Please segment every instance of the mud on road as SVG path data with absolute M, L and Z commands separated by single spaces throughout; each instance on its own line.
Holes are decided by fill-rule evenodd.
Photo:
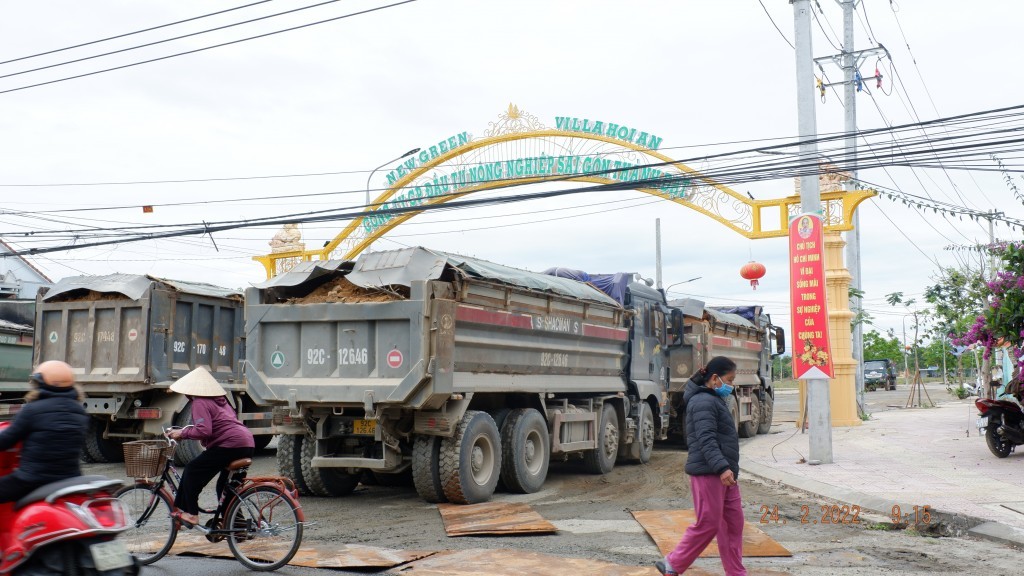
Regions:
M 611 473 L 601 476 L 586 474 L 573 462 L 553 464 L 543 491 L 528 495 L 497 493 L 494 500 L 527 503 L 559 529 L 556 535 L 448 538 L 436 507 L 419 499 L 412 487 L 360 486 L 352 495 L 341 498 L 302 497 L 307 520 L 317 523 L 305 532 L 304 545 L 326 546 L 355 543 L 388 548 L 416 550 L 458 550 L 476 548 L 520 549 L 555 555 L 597 559 L 620 564 L 650 566 L 659 556 L 656 546 L 631 515 L 631 510 L 659 510 L 692 508 L 687 479 L 682 470 L 686 452 L 670 446 L 658 446 L 649 465 L 618 465 Z M 808 506 L 812 519 L 828 501 L 740 475 L 746 519 L 794 553 L 792 558 L 745 558 L 747 568 L 763 567 L 803 575 L 837 575 L 976 573 L 1019 574 L 1024 552 L 1002 545 L 971 538 L 940 538 L 924 536 L 912 530 L 890 530 L 886 517 L 862 512 L 857 525 L 801 524 L 802 506 Z M 261 451 L 255 459 L 252 474 L 277 474 L 274 448 Z M 123 478 L 122 464 L 86 464 L 85 472 Z M 697 565 L 722 574 L 718 558 L 699 559 Z M 777 505 L 780 519 L 761 523 L 766 510 L 773 511 Z M 213 500 L 209 489 L 202 500 L 208 505 Z

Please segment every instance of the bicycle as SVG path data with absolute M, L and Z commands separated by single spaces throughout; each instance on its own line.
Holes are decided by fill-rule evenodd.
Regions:
M 231 554 L 244 566 L 253 571 L 273 571 L 287 564 L 297 552 L 301 544 L 305 520 L 294 484 L 290 479 L 275 476 L 247 477 L 248 469 L 252 462 L 251 457 L 231 462 L 226 469 L 232 472 L 215 510 L 200 509 L 203 514 L 214 514 L 201 530 L 210 542 L 227 541 Z M 118 537 L 144 566 L 151 564 L 168 554 L 176 539 L 180 525 L 172 517 L 173 503 L 181 478 L 173 464 L 177 443 L 164 432 L 165 440 L 145 440 L 124 443 L 126 474 L 136 479 L 135 484 L 119 490 L 115 495 L 127 508 L 135 523 Z

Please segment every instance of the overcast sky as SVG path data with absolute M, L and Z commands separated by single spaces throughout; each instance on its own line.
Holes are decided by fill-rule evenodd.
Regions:
M 422 0 L 410 4 L 149 64 L 0 95 L 0 195 L 4 211 L 29 211 L 50 221 L 3 215 L 0 234 L 19 248 L 42 245 L 12 232 L 73 227 L 233 220 L 362 205 L 369 170 L 413 147 L 428 147 L 464 130 L 479 138 L 511 102 L 553 129 L 556 115 L 617 121 L 661 136 L 663 152 L 677 159 L 748 147 L 740 141 L 796 136 L 795 54 L 756 0 L 604 2 Z M 551 199 L 417 217 L 378 243 L 380 250 L 418 244 L 535 270 L 561 265 L 596 272 L 630 271 L 655 275 L 655 218 L 662 220 L 665 285 L 702 277 L 672 289 L 672 296 L 694 295 L 712 304 L 759 303 L 788 327 L 787 241 L 750 241 L 694 211 L 635 191 Z M 911 106 L 923 120 L 1019 104 L 1022 5 L 1006 0 L 968 6 L 964 2 L 864 0 L 856 26 L 857 48 L 869 47 L 869 36 L 886 45 L 907 88 L 890 84 L 856 99 L 860 129 L 884 126 L 878 108 L 894 124 L 912 123 Z M 864 290 L 879 329 L 900 328 L 901 319 L 883 298 L 896 290 L 918 299 L 939 266 L 956 264 L 950 245 L 987 241 L 987 226 L 920 213 L 884 199 L 874 199 L 861 208 Z M 209 237 L 154 241 L 53 253 L 32 261 L 53 278 L 82 274 L 139 273 L 239 287 L 265 279 L 252 256 L 267 253 L 274 228 L 229 231 Z M 0 60 L 8 60 L 238 6 L 245 1 L 72 1 L 4 2 L 0 29 Z M 325 6 L 209 34 L 0 80 L 0 91 L 216 44 L 388 4 L 380 0 L 343 0 Z M 1024 217 L 1024 209 L 996 174 L 895 168 L 861 172 L 862 179 L 982 210 L 997 208 L 1014 217 Z M 219 16 L 66 52 L 0 65 L 0 76 L 312 4 L 313 0 L 277 0 Z M 207 179 L 349 171 L 331 176 L 180 183 L 67 186 L 10 185 Z M 843 106 L 831 91 L 816 108 L 821 133 L 843 130 Z M 761 199 L 793 195 L 793 181 L 788 179 L 737 186 Z M 793 39 L 793 9 L 787 0 L 763 0 L 783 36 Z M 306 247 L 318 247 L 341 231 L 343 222 L 303 225 Z M 739 275 L 740 267 L 753 258 L 769 269 L 756 292 Z M 841 33 L 842 13 L 834 1 L 821 1 L 823 27 Z M 814 55 L 823 57 L 836 51 L 814 25 Z M 43 214 L 39 211 L 127 206 L 134 208 Z M 1021 234 L 997 225 L 996 237 L 1020 240 Z M 329 193 L 336 195 L 247 200 L 258 197 Z M 384 186 L 386 170 L 376 172 L 370 187 Z M 865 77 L 875 73 L 873 59 L 861 67 Z M 153 214 L 142 214 L 138 204 L 157 204 Z M 834 66 L 825 70 L 836 81 L 843 76 Z

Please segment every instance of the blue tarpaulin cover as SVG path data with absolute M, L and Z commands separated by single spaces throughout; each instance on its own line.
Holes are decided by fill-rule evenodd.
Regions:
M 553 276 L 575 280 L 591 284 L 615 300 L 622 306 L 625 302 L 626 289 L 633 277 L 633 273 L 592 274 L 579 270 L 560 267 L 548 268 L 543 273 Z
M 714 310 L 728 314 L 731 314 L 739 316 L 747 320 L 756 327 L 761 311 L 761 306 L 734 306 L 732 307 L 712 307 Z

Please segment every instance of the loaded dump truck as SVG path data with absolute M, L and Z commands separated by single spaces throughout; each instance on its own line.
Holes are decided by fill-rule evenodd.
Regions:
M 49 289 L 41 288 L 36 300 L 34 363 L 58 359 L 70 364 L 87 395 L 84 408 L 91 417 L 83 458 L 101 463 L 123 460 L 121 445 L 124 441 L 157 436 L 166 426 L 191 424 L 191 407 L 184 396 L 167 391 L 170 384 L 196 367 L 205 365 L 227 391 L 229 400 L 257 438 L 257 446 L 264 446 L 272 439 L 269 412 L 258 412 L 246 394 L 241 369 L 244 352 L 242 295 L 236 291 L 205 284 L 160 279 L 141 275 L 117 275 L 68 277 Z M 203 450 L 196 440 L 183 442 L 177 452 L 181 461 L 186 462 Z
M 0 301 L 0 420 L 10 419 L 19 410 L 29 386 L 28 381 L 32 368 L 32 357 L 34 310 L 35 300 L 21 300 L 5 299 Z
M 683 344 L 669 351 L 670 380 L 668 404 L 670 411 L 671 435 L 685 442 L 685 416 L 684 387 L 690 376 L 714 356 L 724 355 L 738 363 L 733 395 L 727 401 L 741 437 L 751 437 L 759 433 L 768 433 L 772 424 L 774 401 L 774 391 L 772 385 L 772 358 L 785 352 L 785 334 L 783 329 L 772 324 L 769 315 L 765 314 L 760 306 L 705 307 L 703 302 L 694 299 L 670 300 L 669 306 L 683 313 Z
M 633 282 L 627 307 L 589 284 L 421 248 L 363 254 L 354 262 L 312 260 L 246 291 L 246 372 L 249 392 L 257 403 L 274 406 L 280 474 L 292 478 L 304 493 L 341 496 L 355 488 L 363 470 L 372 470 L 378 478 L 393 478 L 409 468 L 417 491 L 428 502 L 476 503 L 490 498 L 500 480 L 509 491 L 526 493 L 540 490 L 552 459 L 579 459 L 587 471 L 606 474 L 619 461 L 647 462 L 655 441 L 668 429 L 662 400 L 668 384 L 663 351 L 682 344 L 680 332 L 671 337 L 672 314 L 660 292 Z

